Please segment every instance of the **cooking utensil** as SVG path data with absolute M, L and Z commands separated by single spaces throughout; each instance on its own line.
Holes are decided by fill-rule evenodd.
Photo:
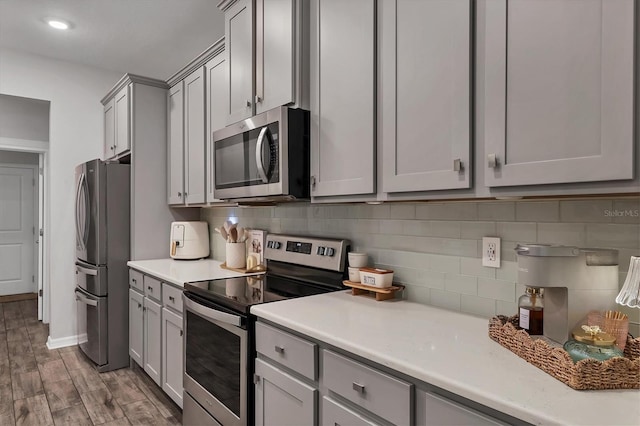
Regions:
M 234 227 L 230 229 L 230 239 L 232 243 L 237 243 L 238 241 L 238 233 L 236 228 Z
M 219 229 L 221 235 L 226 242 L 228 239 L 228 235 L 226 229 L 223 227 Z
M 236 228 L 237 232 L 237 242 L 244 242 L 244 228 L 240 226 L 239 226 Z

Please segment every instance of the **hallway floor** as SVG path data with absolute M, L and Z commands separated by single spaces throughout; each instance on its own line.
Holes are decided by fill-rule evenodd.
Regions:
M 0 303 L 0 425 L 130 425 L 172 425 L 181 424 L 181 411 L 139 367 L 123 369 L 105 373 L 98 373 L 92 364 L 76 346 L 52 350 L 48 350 L 45 344 L 48 337 L 48 326 L 37 320 L 37 300 L 27 300 L 16 302 Z

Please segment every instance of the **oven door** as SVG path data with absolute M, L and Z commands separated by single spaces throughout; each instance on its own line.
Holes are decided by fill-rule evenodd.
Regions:
M 283 137 L 287 119 L 286 108 L 276 108 L 239 123 L 229 126 L 213 133 L 213 153 L 215 166 L 214 195 L 216 199 L 225 199 L 255 197 L 264 197 L 287 194 L 289 190 L 286 171 L 287 161 L 283 156 L 287 151 L 286 137 Z
M 218 422 L 225 425 L 247 425 L 247 372 L 248 350 L 248 331 L 243 328 L 246 318 L 230 312 L 225 312 L 224 308 L 214 308 L 193 300 L 187 294 L 183 294 L 185 340 L 184 347 L 184 390 L 196 401 Z M 189 418 L 188 408 L 185 404 L 185 417 Z M 217 424 L 213 420 L 210 424 Z

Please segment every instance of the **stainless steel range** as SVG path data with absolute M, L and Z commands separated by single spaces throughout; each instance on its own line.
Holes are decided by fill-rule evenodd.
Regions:
M 268 262 L 268 271 L 265 275 L 189 283 L 185 285 L 184 302 L 185 358 L 183 425 L 245 425 L 254 423 L 254 395 L 251 381 L 255 356 L 255 318 L 250 313 L 250 307 L 257 304 L 324 293 L 343 289 L 346 254 L 349 248 L 348 240 L 314 238 L 277 234 L 268 234 L 264 255 Z

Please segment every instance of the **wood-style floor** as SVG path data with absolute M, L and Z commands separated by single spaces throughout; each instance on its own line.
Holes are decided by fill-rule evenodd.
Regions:
M 45 345 L 48 335 L 48 326 L 38 321 L 36 299 L 14 302 L 0 303 L 0 425 L 140 425 L 172 425 L 181 424 L 181 411 L 140 368 L 127 368 L 105 373 L 98 373 L 92 364 L 76 346 L 49 351 Z

